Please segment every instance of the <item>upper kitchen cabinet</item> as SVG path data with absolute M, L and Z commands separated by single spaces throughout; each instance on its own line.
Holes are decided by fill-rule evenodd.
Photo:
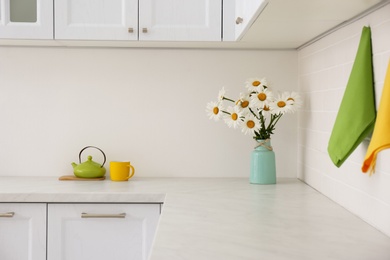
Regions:
M 0 38 L 7 39 L 53 39 L 53 0 L 0 0 Z
M 138 0 L 55 0 L 55 39 L 86 40 L 138 40 Z
M 132 40 L 153 41 L 221 41 L 221 32 L 222 0 L 144 0 L 140 1 L 136 0 L 98 0 L 55 0 L 55 38 L 66 40 Z
M 222 13 L 222 0 L 189 0 L 185 1 L 181 0 L 143 0 L 139 2 L 139 26 L 140 30 L 139 37 L 140 40 L 155 41 L 221 41 L 222 27 L 221 21 Z
M 235 21 L 234 40 L 240 40 L 249 29 L 259 16 L 268 3 L 268 0 L 246 0 L 244 1 L 235 1 Z

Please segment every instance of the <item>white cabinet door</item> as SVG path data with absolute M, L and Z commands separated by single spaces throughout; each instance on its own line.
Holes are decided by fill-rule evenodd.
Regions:
M 248 0 L 242 1 L 236 0 L 235 12 L 236 16 L 235 39 L 239 41 L 256 20 L 259 16 L 268 3 L 268 0 Z
M 113 259 L 118 260 L 127 260 L 148 259 L 149 252 L 154 238 L 160 212 L 160 204 L 48 204 L 48 260 L 84 260 L 88 259 L 101 260 Z
M 46 259 L 46 204 L 31 204 L 17 203 L 0 203 L 0 259 L 9 260 L 42 260 Z
M 0 38 L 7 39 L 53 39 L 53 0 L 0 0 Z
M 55 39 L 70 39 L 93 40 L 138 40 L 138 0 L 55 0 Z
M 139 2 L 139 40 L 152 41 L 221 41 L 221 34 L 222 0 L 143 0 Z

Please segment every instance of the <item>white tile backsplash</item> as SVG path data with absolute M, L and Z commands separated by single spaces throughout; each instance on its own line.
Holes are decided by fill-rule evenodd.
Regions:
M 380 99 L 385 75 L 390 56 L 390 4 L 389 4 L 359 20 L 334 32 L 318 41 L 298 51 L 299 69 L 299 88 L 310 100 L 306 101 L 305 110 L 300 113 L 298 154 L 298 177 L 324 194 L 390 236 L 390 226 L 388 221 L 390 214 L 390 167 L 388 163 L 390 156 L 390 150 L 380 152 L 377 161 L 376 173 L 372 177 L 361 172 L 361 167 L 365 156 L 369 141 L 365 140 L 350 156 L 344 164 L 339 168 L 333 165 L 327 153 L 327 145 L 354 61 L 363 26 L 370 25 L 373 51 L 374 75 L 377 107 Z

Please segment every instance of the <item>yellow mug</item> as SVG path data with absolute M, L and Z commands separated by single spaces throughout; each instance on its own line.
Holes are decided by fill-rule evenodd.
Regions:
M 110 177 L 112 181 L 126 181 L 132 177 L 133 177 L 135 171 L 134 167 L 129 163 L 131 162 L 110 162 Z

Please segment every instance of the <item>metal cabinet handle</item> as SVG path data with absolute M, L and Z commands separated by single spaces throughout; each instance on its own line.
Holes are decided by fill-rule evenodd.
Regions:
M 81 218 L 124 218 L 126 217 L 126 213 L 114 214 L 97 214 L 85 213 L 81 213 Z
M 146 28 L 142 28 L 142 32 L 144 33 L 148 33 L 148 29 Z
M 15 213 L 13 212 L 9 212 L 5 213 L 0 213 L 0 217 L 6 217 L 10 218 L 14 216 Z
M 128 33 L 134 33 L 134 29 L 130 27 L 129 29 L 128 27 Z
M 243 22 L 243 18 L 241 17 L 237 17 L 236 20 L 236 24 L 241 24 Z

